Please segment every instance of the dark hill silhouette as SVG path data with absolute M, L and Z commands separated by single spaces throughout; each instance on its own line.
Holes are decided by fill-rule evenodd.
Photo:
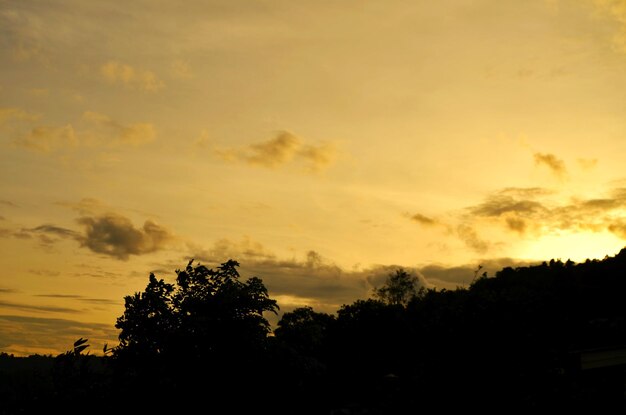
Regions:
M 391 274 L 384 286 L 376 288 L 375 297 L 342 306 L 334 316 L 303 307 L 284 314 L 272 336 L 263 312 L 275 312 L 277 307 L 258 278 L 241 281 L 233 260 L 213 270 L 190 262 L 172 285 L 151 275 L 145 291 L 126 297 L 126 310 L 118 320 L 120 344 L 104 358 L 86 355 L 80 340 L 70 352 L 56 357 L 14 358 L 0 355 L 0 414 L 34 412 L 79 404 L 102 411 L 154 413 L 182 412 L 198 406 L 208 413 L 270 412 L 281 414 L 391 414 L 478 411 L 485 413 L 585 412 L 623 413 L 626 379 L 626 249 L 614 257 L 580 263 L 552 261 L 535 266 L 502 269 L 492 277 L 483 274 L 468 287 L 454 290 L 420 290 L 402 269 Z

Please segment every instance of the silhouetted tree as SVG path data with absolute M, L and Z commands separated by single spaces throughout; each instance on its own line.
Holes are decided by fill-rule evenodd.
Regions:
M 277 312 L 276 301 L 269 298 L 266 288 L 259 278 L 253 277 L 244 282 L 240 281 L 236 261 L 230 260 L 213 270 L 201 265 L 193 265 L 192 259 L 184 270 L 177 270 L 176 284 L 169 284 L 151 274 L 145 291 L 125 298 L 125 312 L 117 321 L 116 327 L 120 329 L 120 344 L 116 350 L 117 355 L 127 353 L 144 356 L 156 356 L 171 353 L 183 353 L 197 357 L 212 355 L 221 352 L 231 352 L 257 346 L 265 339 L 270 330 L 269 324 L 263 316 L 263 312 Z
M 404 269 L 400 268 L 395 271 L 395 273 L 389 274 L 385 283 L 383 286 L 374 290 L 374 296 L 385 303 L 389 304 L 406 306 L 412 298 L 418 296 L 419 292 L 419 281 L 417 277 L 408 273 Z
M 331 325 L 335 320 L 334 316 L 328 314 L 315 312 L 311 307 L 297 308 L 290 312 L 284 314 L 279 322 L 275 331 L 276 338 L 292 347 L 301 353 L 309 355 L 318 355 L 323 347 Z

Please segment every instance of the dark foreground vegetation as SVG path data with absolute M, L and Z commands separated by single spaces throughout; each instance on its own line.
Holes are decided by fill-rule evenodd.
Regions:
M 120 344 L 100 357 L 85 354 L 87 343 L 79 339 L 72 350 L 55 358 L 38 356 L 19 359 L 0 354 L 0 413 L 41 413 L 60 408 L 66 412 L 103 413 L 188 413 L 368 414 L 464 413 L 620 413 L 624 411 L 626 348 L 626 249 L 616 256 L 578 264 L 556 261 L 530 267 L 501 269 L 494 277 L 480 276 L 466 289 L 436 291 L 419 289 L 414 279 L 400 268 L 374 294 L 374 298 L 345 305 L 332 316 L 306 307 L 284 314 L 272 336 L 264 314 L 278 309 L 258 277 L 242 281 L 232 260 L 214 270 L 191 263 L 177 274 L 176 284 L 169 284 L 151 275 L 145 291 L 125 298 L 125 313 L 117 320 Z

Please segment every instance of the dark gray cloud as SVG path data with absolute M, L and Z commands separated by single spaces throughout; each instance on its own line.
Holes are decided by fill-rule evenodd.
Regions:
M 99 217 L 81 217 L 77 222 L 84 227 L 84 232 L 78 239 L 82 245 L 94 252 L 114 257 L 121 260 L 126 260 L 131 255 L 140 255 L 157 251 L 162 249 L 173 239 L 173 235 L 165 228 L 148 219 L 141 228 L 136 228 L 128 218 L 115 214 L 107 214 Z
M 534 264 L 526 261 L 509 258 L 497 258 L 495 259 L 487 259 L 479 260 L 474 264 L 468 264 L 456 266 L 448 266 L 433 264 L 426 265 L 418 268 L 418 272 L 422 274 L 427 281 L 438 288 L 452 289 L 468 286 L 476 276 L 480 276 L 483 272 L 492 277 L 495 273 L 505 267 L 520 267 Z M 481 266 L 480 270 L 477 269 Z
M 91 345 L 92 353 L 100 351 L 105 343 L 112 345 L 117 344 L 117 331 L 113 325 L 113 320 L 111 324 L 93 323 L 88 323 L 65 319 L 36 317 L 28 317 L 12 315 L 0 315 L 0 351 L 22 355 L 31 354 L 35 352 L 57 354 L 70 349 L 74 341 L 80 337 L 88 338 Z
M 157 251 L 165 248 L 174 238 L 173 234 L 167 229 L 150 220 L 145 221 L 141 228 L 135 227 L 128 217 L 113 213 L 96 216 L 83 216 L 76 221 L 83 227 L 82 232 L 50 224 L 45 224 L 32 228 L 12 229 L 0 228 L 0 237 L 12 237 L 20 239 L 31 239 L 36 238 L 43 247 L 50 247 L 61 239 L 68 239 L 78 241 L 81 246 L 85 247 L 96 253 L 107 255 L 122 260 L 128 259 L 130 255 L 140 255 Z

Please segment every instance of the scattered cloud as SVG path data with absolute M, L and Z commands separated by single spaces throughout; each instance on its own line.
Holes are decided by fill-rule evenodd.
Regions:
M 545 165 L 557 178 L 563 179 L 567 175 L 567 171 L 564 162 L 556 157 L 555 155 L 547 153 L 534 153 L 534 159 L 536 165 Z
M 0 107 L 0 126 L 2 126 L 10 121 L 15 120 L 34 121 L 39 118 L 36 114 L 29 113 L 19 108 L 11 107 Z
M 31 239 L 36 237 L 42 246 L 49 247 L 53 245 L 61 239 L 67 239 L 76 241 L 93 252 L 113 257 L 122 260 L 127 260 L 130 255 L 141 255 L 165 249 L 174 238 L 173 234 L 167 229 L 150 220 L 146 220 L 141 228 L 136 228 L 129 218 L 116 213 L 107 213 L 102 215 L 84 216 L 77 219 L 78 224 L 82 227 L 81 231 L 74 230 L 50 224 L 45 224 L 32 228 L 24 228 L 16 230 L 10 229 L 0 229 L 0 237 L 12 237 L 20 239 Z
M 291 162 L 300 162 L 305 164 L 307 170 L 311 172 L 318 172 L 328 167 L 334 160 L 336 153 L 335 147 L 331 143 L 309 144 L 305 143 L 303 139 L 287 131 L 280 131 L 274 138 L 258 143 L 251 144 L 242 148 L 237 148 L 217 149 L 216 154 L 224 160 L 234 162 L 243 162 L 252 165 L 273 169 L 280 167 Z
M 148 70 L 138 69 L 126 64 L 115 61 L 110 61 L 100 67 L 100 73 L 104 80 L 111 84 L 120 84 L 130 88 L 151 92 L 159 91 L 165 87 L 164 82 L 158 78 L 156 74 Z
M 302 258 L 280 259 L 257 242 L 245 238 L 238 242 L 223 239 L 215 243 L 213 247 L 206 249 L 196 246 L 190 246 L 191 256 L 198 262 L 213 267 L 231 258 L 241 262 L 241 272 L 243 277 L 254 276 L 260 277 L 268 288 L 271 297 L 278 299 L 282 312 L 298 306 L 309 305 L 323 312 L 335 312 L 341 305 L 351 303 L 358 299 L 368 298 L 374 286 L 380 285 L 390 273 L 400 267 L 396 265 L 376 265 L 362 269 L 344 270 L 315 251 L 309 251 Z M 168 264 L 159 266 L 160 270 L 179 266 L 181 265 Z M 420 275 L 423 286 L 430 286 Z M 413 273 L 417 273 L 410 267 L 402 267 Z
M 592 0 L 597 9 L 618 23 L 618 27 L 617 31 L 612 39 L 615 50 L 622 53 L 626 53 L 626 3 L 622 0 Z
M 439 288 L 451 289 L 468 286 L 476 276 L 480 276 L 484 272 L 492 276 L 498 271 L 506 267 L 520 267 L 532 265 L 533 263 L 527 261 L 510 258 L 497 258 L 493 259 L 485 259 L 479 260 L 474 264 L 468 264 L 457 266 L 449 266 L 434 264 L 425 265 L 416 269 L 431 284 Z M 479 265 L 481 270 L 477 273 Z
M 103 114 L 88 111 L 83 114 L 84 119 L 92 123 L 97 127 L 102 129 L 107 139 L 103 140 L 109 145 L 114 144 L 137 146 L 153 141 L 156 136 L 156 132 L 154 126 L 149 123 L 139 123 L 124 125 Z
M 75 128 L 71 122 L 64 126 L 55 126 L 41 125 L 32 127 L 27 131 L 17 132 L 13 141 L 14 145 L 33 151 L 47 153 L 76 148 L 92 148 L 130 146 L 139 146 L 153 141 L 156 136 L 156 130 L 153 124 L 145 122 L 124 124 L 105 115 L 91 111 L 87 111 L 83 115 L 82 120 L 78 121 L 80 128 Z M 5 114 L 5 118 L 16 117 L 18 113 L 13 112 Z M 2 114 L 0 110 L 0 125 L 2 125 Z
M 75 239 L 80 237 L 80 234 L 77 232 L 69 229 L 51 225 L 44 224 L 28 230 L 28 231 L 40 233 L 52 234 L 60 237 L 69 238 L 73 238 Z
M 71 124 L 63 126 L 38 126 L 26 133 L 19 136 L 12 141 L 16 145 L 31 150 L 45 153 L 57 150 L 63 148 L 68 148 L 75 147 L 80 143 Z
M 75 340 L 80 337 L 88 338 L 91 348 L 94 352 L 100 351 L 105 343 L 116 344 L 117 330 L 113 328 L 113 324 L 91 323 L 65 319 L 8 315 L 0 315 L 0 350 L 9 353 L 14 353 L 18 355 L 26 355 L 36 353 L 57 354 L 69 349 Z
M 464 217 L 464 223 L 471 225 L 477 218 L 496 220 L 503 224 L 505 228 L 521 235 L 531 230 L 536 234 L 548 234 L 565 230 L 570 231 L 601 232 L 608 231 L 623 239 L 626 239 L 626 229 L 623 225 L 626 221 L 626 188 L 616 187 L 608 192 L 605 197 L 595 198 L 570 198 L 560 202 L 553 199 L 542 197 L 540 191 L 524 192 L 512 192 L 506 189 L 487 196 L 484 202 L 478 205 L 466 208 L 470 215 Z M 546 192 L 546 197 L 553 194 Z
M 80 310 L 64 307 L 55 306 L 47 305 L 41 305 L 18 303 L 11 302 L 5 301 L 0 301 L 0 308 L 3 308 L 16 310 L 34 312 L 61 313 L 76 313 L 80 312 Z
M 409 219 L 421 225 L 428 226 L 430 226 L 438 224 L 438 221 L 432 218 L 426 216 L 419 213 L 414 213 L 416 214 L 407 214 L 405 215 L 409 217 Z
M 529 214 L 544 208 L 539 202 L 532 200 L 520 200 L 502 193 L 497 193 L 499 194 L 491 195 L 482 203 L 469 209 L 471 213 L 476 216 L 494 217 L 498 217 L 508 213 L 521 214 Z
M 194 76 L 189 64 L 189 63 L 183 60 L 175 60 L 171 65 L 170 70 L 171 76 L 175 79 L 179 79 L 184 80 L 193 78 Z
M 34 297 L 51 298 L 61 299 L 76 300 L 82 302 L 93 304 L 106 305 L 118 305 L 122 304 L 122 301 L 117 301 L 109 299 L 99 298 L 93 298 L 85 297 L 81 295 L 69 294 L 38 294 Z
M 480 238 L 478 234 L 475 229 L 471 226 L 466 224 L 460 224 L 456 229 L 456 234 L 460 240 L 464 242 L 466 246 L 478 253 L 486 253 L 490 247 L 490 243 Z
M 96 253 L 107 255 L 122 260 L 127 260 L 130 255 L 141 255 L 157 251 L 166 247 L 173 237 L 169 230 L 147 219 L 142 228 L 136 228 L 130 219 L 120 215 L 110 213 L 102 216 L 92 217 L 86 216 L 78 219 L 78 223 L 83 226 L 84 233 L 77 240 L 85 247 Z

